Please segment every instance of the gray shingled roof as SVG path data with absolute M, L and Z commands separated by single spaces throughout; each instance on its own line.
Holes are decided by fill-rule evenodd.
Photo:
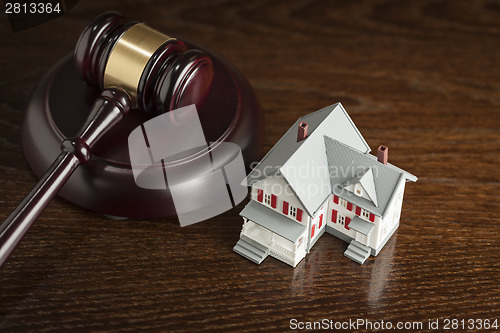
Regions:
M 325 146 L 328 163 L 330 170 L 330 181 L 332 190 L 334 194 L 350 202 L 379 216 L 382 216 L 392 196 L 398 182 L 402 176 L 409 180 L 416 181 L 416 177 L 390 164 L 385 165 L 377 161 L 376 157 L 372 155 L 363 153 L 355 149 L 327 136 L 324 136 Z M 349 191 L 343 189 L 342 185 L 358 174 L 359 172 L 368 168 L 372 169 L 374 182 L 378 203 L 378 207 L 372 202 Z
M 369 222 L 362 219 L 358 216 L 355 216 L 352 220 L 349 225 L 350 228 L 359 232 L 365 235 L 368 235 L 376 224 Z

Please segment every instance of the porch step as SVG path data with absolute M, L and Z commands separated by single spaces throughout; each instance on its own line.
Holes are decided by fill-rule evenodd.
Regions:
M 352 240 L 350 244 L 344 253 L 345 256 L 356 262 L 360 264 L 363 264 L 368 257 L 369 257 L 371 252 L 370 248 L 360 243 L 355 240 Z
M 246 236 L 242 235 L 237 243 L 233 249 L 237 253 L 255 263 L 260 264 L 269 254 L 269 249 L 263 245 L 253 240 Z

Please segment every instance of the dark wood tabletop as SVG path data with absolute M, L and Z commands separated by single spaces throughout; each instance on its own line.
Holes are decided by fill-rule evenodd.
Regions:
M 299 117 L 340 101 L 374 151 L 381 143 L 390 147 L 390 162 L 420 177 L 417 182 L 406 185 L 400 228 L 377 257 L 371 257 L 361 266 L 342 255 L 348 244 L 326 233 L 296 269 L 270 257 L 258 266 L 233 252 L 243 223 L 239 213 L 246 201 L 230 211 L 202 223 L 181 228 L 176 218 L 116 221 L 78 207 L 58 197 L 53 200 L 0 271 L 0 331 L 109 331 L 138 329 L 187 332 L 202 331 L 286 331 L 309 322 L 342 323 L 361 319 L 373 322 L 420 322 L 427 331 L 430 323 L 466 325 L 486 326 L 486 319 L 500 327 L 500 148 L 500 3 L 496 1 L 299 1 L 137 2 L 83 0 L 63 17 L 21 32 L 12 32 L 4 15 L 0 21 L 0 219 L 6 218 L 37 180 L 24 159 L 21 146 L 21 128 L 25 106 L 35 84 L 54 63 L 73 50 L 81 30 L 99 13 L 112 9 L 173 35 L 204 45 L 230 60 L 249 80 L 261 104 L 265 120 L 265 154 Z

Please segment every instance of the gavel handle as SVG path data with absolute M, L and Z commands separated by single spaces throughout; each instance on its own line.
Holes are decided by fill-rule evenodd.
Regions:
M 67 152 L 61 152 L 57 158 L 36 185 L 9 216 L 0 226 L 0 267 L 2 266 L 34 222 L 71 175 L 76 168 L 80 165 L 80 162 L 74 154 Z
M 60 154 L 36 185 L 9 216 L 0 226 L 0 268 L 5 262 L 26 233 L 51 200 L 65 183 L 80 164 L 86 164 L 90 159 L 91 149 L 101 137 L 122 120 L 123 116 L 130 110 L 131 102 L 127 94 L 119 89 L 112 88 L 105 90 L 95 102 L 87 121 L 75 138 L 67 139 L 62 143 Z

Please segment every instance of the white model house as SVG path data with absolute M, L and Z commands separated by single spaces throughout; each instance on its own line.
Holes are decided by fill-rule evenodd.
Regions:
M 251 186 L 251 200 L 240 213 L 244 221 L 239 240 L 234 248 L 235 252 L 258 264 L 270 255 L 294 267 L 302 260 L 325 231 L 349 243 L 344 255 L 361 264 L 371 255 L 376 256 L 399 226 L 405 182 L 416 181 L 417 177 L 387 162 L 388 158 L 388 148 L 380 145 L 376 156 L 369 154 L 370 148 L 340 103 L 337 103 L 299 119 L 250 173 L 246 179 L 247 185 Z

